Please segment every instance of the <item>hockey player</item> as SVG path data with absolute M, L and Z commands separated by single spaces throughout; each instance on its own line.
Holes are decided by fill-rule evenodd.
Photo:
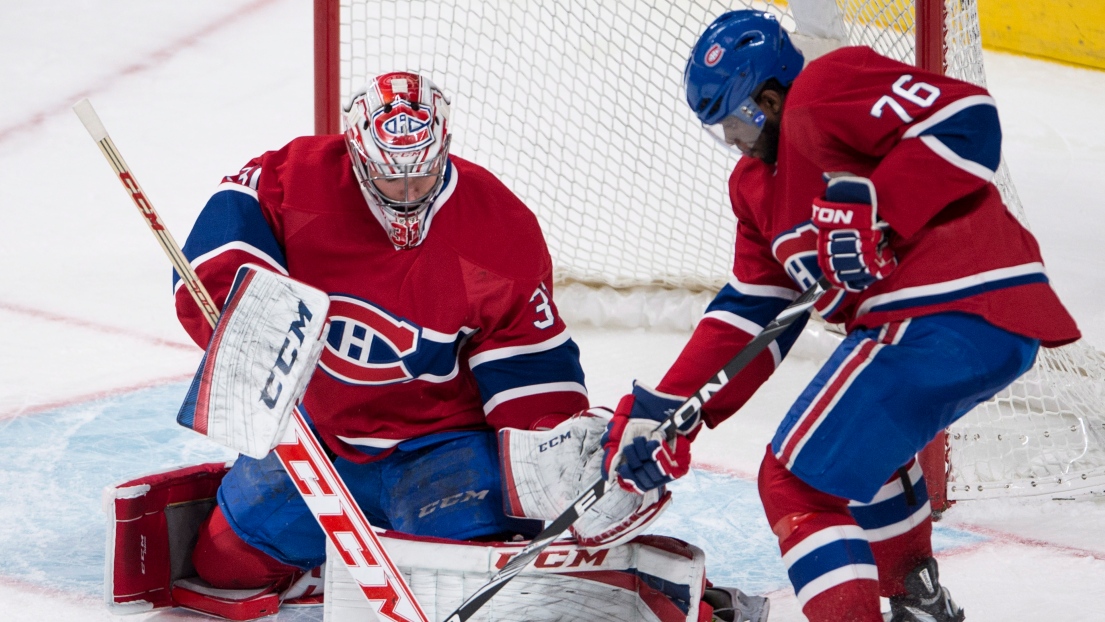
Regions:
M 888 59 L 863 46 L 837 49 L 807 65 L 774 16 L 754 10 L 724 13 L 707 28 L 694 47 L 685 72 L 686 101 L 712 135 L 743 153 L 728 182 L 738 224 L 733 275 L 709 307 L 686 347 L 654 391 L 638 383 L 620 403 L 605 440 L 607 473 L 629 490 L 651 490 L 687 473 L 690 444 L 702 423 L 712 428 L 733 414 L 780 364 L 802 327 L 796 325 L 705 403 L 700 420 L 688 423 L 670 443 L 651 431 L 795 298 L 824 275 L 834 286 L 818 302 L 818 310 L 830 322 L 843 323 L 849 333 L 781 421 L 763 460 L 759 477 L 760 496 L 799 601 L 810 621 L 882 621 L 878 595 L 890 597 L 893 622 L 960 621 L 965 615 L 939 583 L 932 553 L 930 507 L 916 454 L 935 434 L 1015 380 L 1032 365 L 1039 346 L 1054 347 L 1077 340 L 1079 330 L 1050 287 L 1035 239 L 1008 211 L 992 181 L 1000 159 L 1000 130 L 995 103 L 983 88 Z
M 328 343 L 303 400 L 303 409 L 371 524 L 416 535 L 458 539 L 507 539 L 536 535 L 542 522 L 512 518 L 503 514 L 496 430 L 509 427 L 525 430 L 554 428 L 589 406 L 577 349 L 552 303 L 551 262 L 536 218 L 499 180 L 479 166 L 450 155 L 449 102 L 425 76 L 398 72 L 377 76 L 352 102 L 344 117 L 345 135 L 302 137 L 250 161 L 238 174 L 225 178 L 198 218 L 183 250 L 220 307 L 237 268 L 247 262 L 258 264 L 328 292 L 331 297 Z M 324 535 L 272 453 L 263 460 L 240 457 L 218 488 L 218 506 L 202 526 L 192 559 L 201 578 L 217 588 L 280 587 L 325 560 Z M 177 308 L 181 323 L 199 345 L 207 345 L 212 330 L 177 280 Z
M 535 216 L 496 177 L 481 167 L 450 154 L 449 102 L 429 78 L 397 71 L 374 77 L 344 112 L 344 135 L 303 137 L 250 161 L 238 174 L 225 178 L 200 214 L 182 250 L 220 308 L 237 269 L 250 262 L 329 293 L 329 331 L 321 359 L 302 400 L 302 410 L 333 459 L 336 468 L 371 524 L 435 546 L 443 575 L 428 567 L 429 576 L 439 578 L 468 564 L 485 564 L 495 550 L 447 543 L 458 540 L 500 542 L 532 537 L 598 476 L 603 455 L 600 440 L 611 414 L 589 407 L 577 350 L 552 300 L 552 264 Z M 240 456 L 218 486 L 216 507 L 202 522 L 191 560 L 200 578 L 215 589 L 286 591 L 291 583 L 325 561 L 325 537 L 274 453 L 261 460 Z M 660 620 L 685 620 L 690 612 L 737 607 L 751 608 L 756 617 L 721 611 L 719 619 L 766 620 L 765 599 L 749 599 L 734 589 L 703 596 L 702 559 L 661 541 L 639 542 L 620 557 L 657 555 L 664 560 L 661 594 L 627 569 L 624 580 L 656 593 L 648 597 L 628 591 Z M 647 497 L 620 491 L 589 510 L 572 529 L 580 546 L 605 549 L 628 541 L 664 510 L 671 496 L 659 488 Z M 180 321 L 198 345 L 206 346 L 213 332 L 177 280 L 177 309 Z M 605 572 L 606 555 L 560 552 L 572 559 L 571 567 L 590 564 Z M 415 595 L 446 604 L 457 596 L 454 584 L 444 586 L 445 596 L 418 592 L 431 582 L 415 588 Z M 637 602 L 600 606 L 620 620 L 618 606 L 637 610 Z M 191 607 L 202 608 L 203 588 L 189 591 Z

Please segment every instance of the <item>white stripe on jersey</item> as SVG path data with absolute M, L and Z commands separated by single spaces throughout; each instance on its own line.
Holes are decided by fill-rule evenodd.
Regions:
M 996 172 L 977 162 L 961 157 L 948 147 L 936 137 L 931 135 L 925 135 L 919 139 L 935 153 L 954 166 L 980 178 L 988 182 L 993 179 Z
M 282 266 L 273 258 L 259 249 L 245 242 L 234 240 L 196 257 L 189 263 L 194 270 L 204 263 L 223 253 L 236 250 L 244 252 L 256 258 L 276 272 L 285 276 L 289 276 L 287 269 Z M 174 295 L 182 285 L 183 280 L 178 280 L 174 287 Z
M 485 414 L 490 414 L 494 408 L 503 403 L 514 399 L 547 393 L 564 392 L 575 392 L 587 395 L 586 388 L 581 384 L 573 382 L 555 382 L 531 385 L 510 389 L 496 394 L 486 401 L 483 407 Z
M 368 437 L 349 437 L 337 435 L 337 438 L 350 445 L 367 447 L 375 449 L 389 449 L 408 439 L 388 439 Z
M 801 293 L 785 287 L 744 283 L 739 280 L 735 275 L 729 275 L 728 284 L 739 293 L 748 296 L 776 298 L 780 298 L 789 301 L 795 300 Z
M 257 192 L 255 188 L 241 184 L 237 182 L 230 182 L 224 181 L 218 186 L 213 194 L 217 194 L 223 191 L 229 191 L 238 192 L 247 195 L 255 200 L 259 200 Z M 250 183 L 254 186 L 261 169 L 258 168 L 251 177 Z
M 991 270 L 944 282 L 904 288 L 884 294 L 873 296 L 862 303 L 855 314 L 857 318 L 867 313 L 873 308 L 880 305 L 912 299 L 950 293 L 961 290 L 1007 279 L 1033 274 L 1047 274 L 1043 264 L 1039 262 L 1031 263 Z
M 559 334 L 547 340 L 535 344 L 520 346 L 512 346 L 488 350 L 469 357 L 469 365 L 473 369 L 480 365 L 491 361 L 500 360 L 517 356 L 549 351 L 565 343 L 571 338 L 569 332 L 565 329 Z
M 919 137 L 923 143 L 939 156 L 955 166 L 986 181 L 990 181 L 997 172 L 977 162 L 961 157 L 945 144 L 935 135 L 929 135 L 921 136 L 922 133 L 945 121 L 967 108 L 984 105 L 996 108 L 996 103 L 990 96 L 980 95 L 974 95 L 953 102 L 943 108 L 927 119 L 911 126 L 903 135 L 903 139 Z
M 959 113 L 967 108 L 978 105 L 988 105 L 996 108 L 996 103 L 992 97 L 983 95 L 975 95 L 954 101 L 935 113 L 930 117 L 913 125 L 903 134 L 902 138 L 915 138 L 925 131 Z

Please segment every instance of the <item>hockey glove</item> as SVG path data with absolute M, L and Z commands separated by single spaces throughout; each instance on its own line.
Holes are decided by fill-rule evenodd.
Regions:
M 897 265 L 897 259 L 888 245 L 883 226 L 877 220 L 877 200 L 874 186 L 869 179 L 848 174 L 831 174 L 824 197 L 814 200 L 812 222 L 818 229 L 818 262 L 824 274 L 834 286 L 853 292 L 863 291 L 873 283 L 888 276 Z
M 601 440 L 612 415 L 608 409 L 593 408 L 578 414 L 549 430 L 524 430 L 505 428 L 499 431 L 499 446 L 504 494 L 504 510 L 513 517 L 552 520 L 560 516 L 599 476 L 604 455 Z M 580 545 L 590 548 L 606 548 L 628 540 L 647 527 L 669 505 L 671 494 L 661 488 L 643 496 L 612 487 L 570 527 Z
M 635 382 L 632 393 L 622 398 L 602 440 L 604 449 L 603 476 L 608 479 L 615 473 L 619 485 L 626 490 L 643 494 L 685 475 L 689 471 L 690 457 L 690 441 L 688 436 L 702 421 L 697 416 L 671 437 L 655 430 L 657 426 L 668 418 L 686 399 L 679 397 L 660 393 Z

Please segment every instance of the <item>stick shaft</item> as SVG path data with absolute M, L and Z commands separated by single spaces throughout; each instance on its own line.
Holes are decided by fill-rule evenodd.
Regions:
M 376 615 L 393 622 L 430 622 L 423 610 L 350 493 L 317 439 L 311 432 L 300 410 L 296 406 L 283 438 L 274 450 L 308 506 L 330 541 L 340 553 L 351 574 L 369 601 L 380 604 Z M 101 150 L 212 328 L 216 325 L 220 313 L 211 297 L 126 164 L 88 100 L 83 98 L 73 109 Z
M 672 430 L 695 417 L 701 410 L 704 403 L 742 370 L 777 337 L 808 311 L 813 305 L 831 286 L 827 280 L 822 278 L 786 307 L 705 384 L 689 398 L 667 419 L 657 426 L 657 430 L 664 431 Z M 463 622 L 468 620 L 515 576 L 533 561 L 546 548 L 574 523 L 581 515 L 604 495 L 611 483 L 600 478 L 594 481 L 572 504 L 483 586 L 467 599 L 447 618 L 445 622 Z

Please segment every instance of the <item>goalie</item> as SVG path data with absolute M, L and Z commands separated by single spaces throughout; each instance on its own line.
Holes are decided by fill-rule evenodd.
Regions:
M 374 77 L 352 100 L 343 117 L 344 135 L 302 137 L 250 161 L 239 173 L 225 178 L 197 219 L 183 252 L 221 309 L 240 266 L 253 263 L 329 294 L 329 327 L 319 362 L 302 399 L 302 410 L 369 522 L 440 552 L 395 562 L 415 575 L 420 568 L 437 578 L 476 550 L 457 541 L 503 543 L 530 538 L 566 507 L 601 470 L 601 438 L 611 414 L 589 406 L 578 351 L 552 301 L 552 264 L 536 218 L 497 178 L 481 167 L 450 154 L 450 103 L 430 79 L 413 73 L 395 72 Z M 174 568 L 191 565 L 201 582 L 192 582 L 187 606 L 240 619 L 273 611 L 226 608 L 236 593 L 254 599 L 269 593 L 291 598 L 319 588 L 317 570 L 326 560 L 325 536 L 273 452 L 260 459 L 240 456 L 225 474 L 207 472 L 201 491 L 217 483 L 216 504 L 196 521 L 198 536 L 188 561 L 170 547 Z M 612 611 L 607 592 L 572 591 L 580 598 L 575 615 L 555 619 L 595 619 L 590 610 L 607 610 L 610 619 L 711 620 L 765 621 L 767 602 L 732 589 L 710 590 L 704 607 L 701 556 L 677 554 L 652 584 L 631 565 L 619 568 L 634 584 L 632 600 Z M 619 490 L 606 496 L 572 527 L 582 563 L 596 559 L 590 550 L 624 546 L 666 508 L 671 495 L 660 488 L 643 496 Z M 208 345 L 213 331 L 177 279 L 177 312 L 184 327 L 200 347 Z M 421 582 L 413 588 L 420 601 L 445 607 L 457 594 L 446 586 Z M 540 614 L 520 614 L 507 602 L 489 619 L 541 619 Z M 649 541 L 632 550 L 642 559 L 674 545 Z M 532 589 L 549 590 L 548 598 L 563 598 L 563 583 L 538 583 Z M 150 485 L 172 486 L 170 473 Z M 600 581 L 605 566 L 591 574 Z

